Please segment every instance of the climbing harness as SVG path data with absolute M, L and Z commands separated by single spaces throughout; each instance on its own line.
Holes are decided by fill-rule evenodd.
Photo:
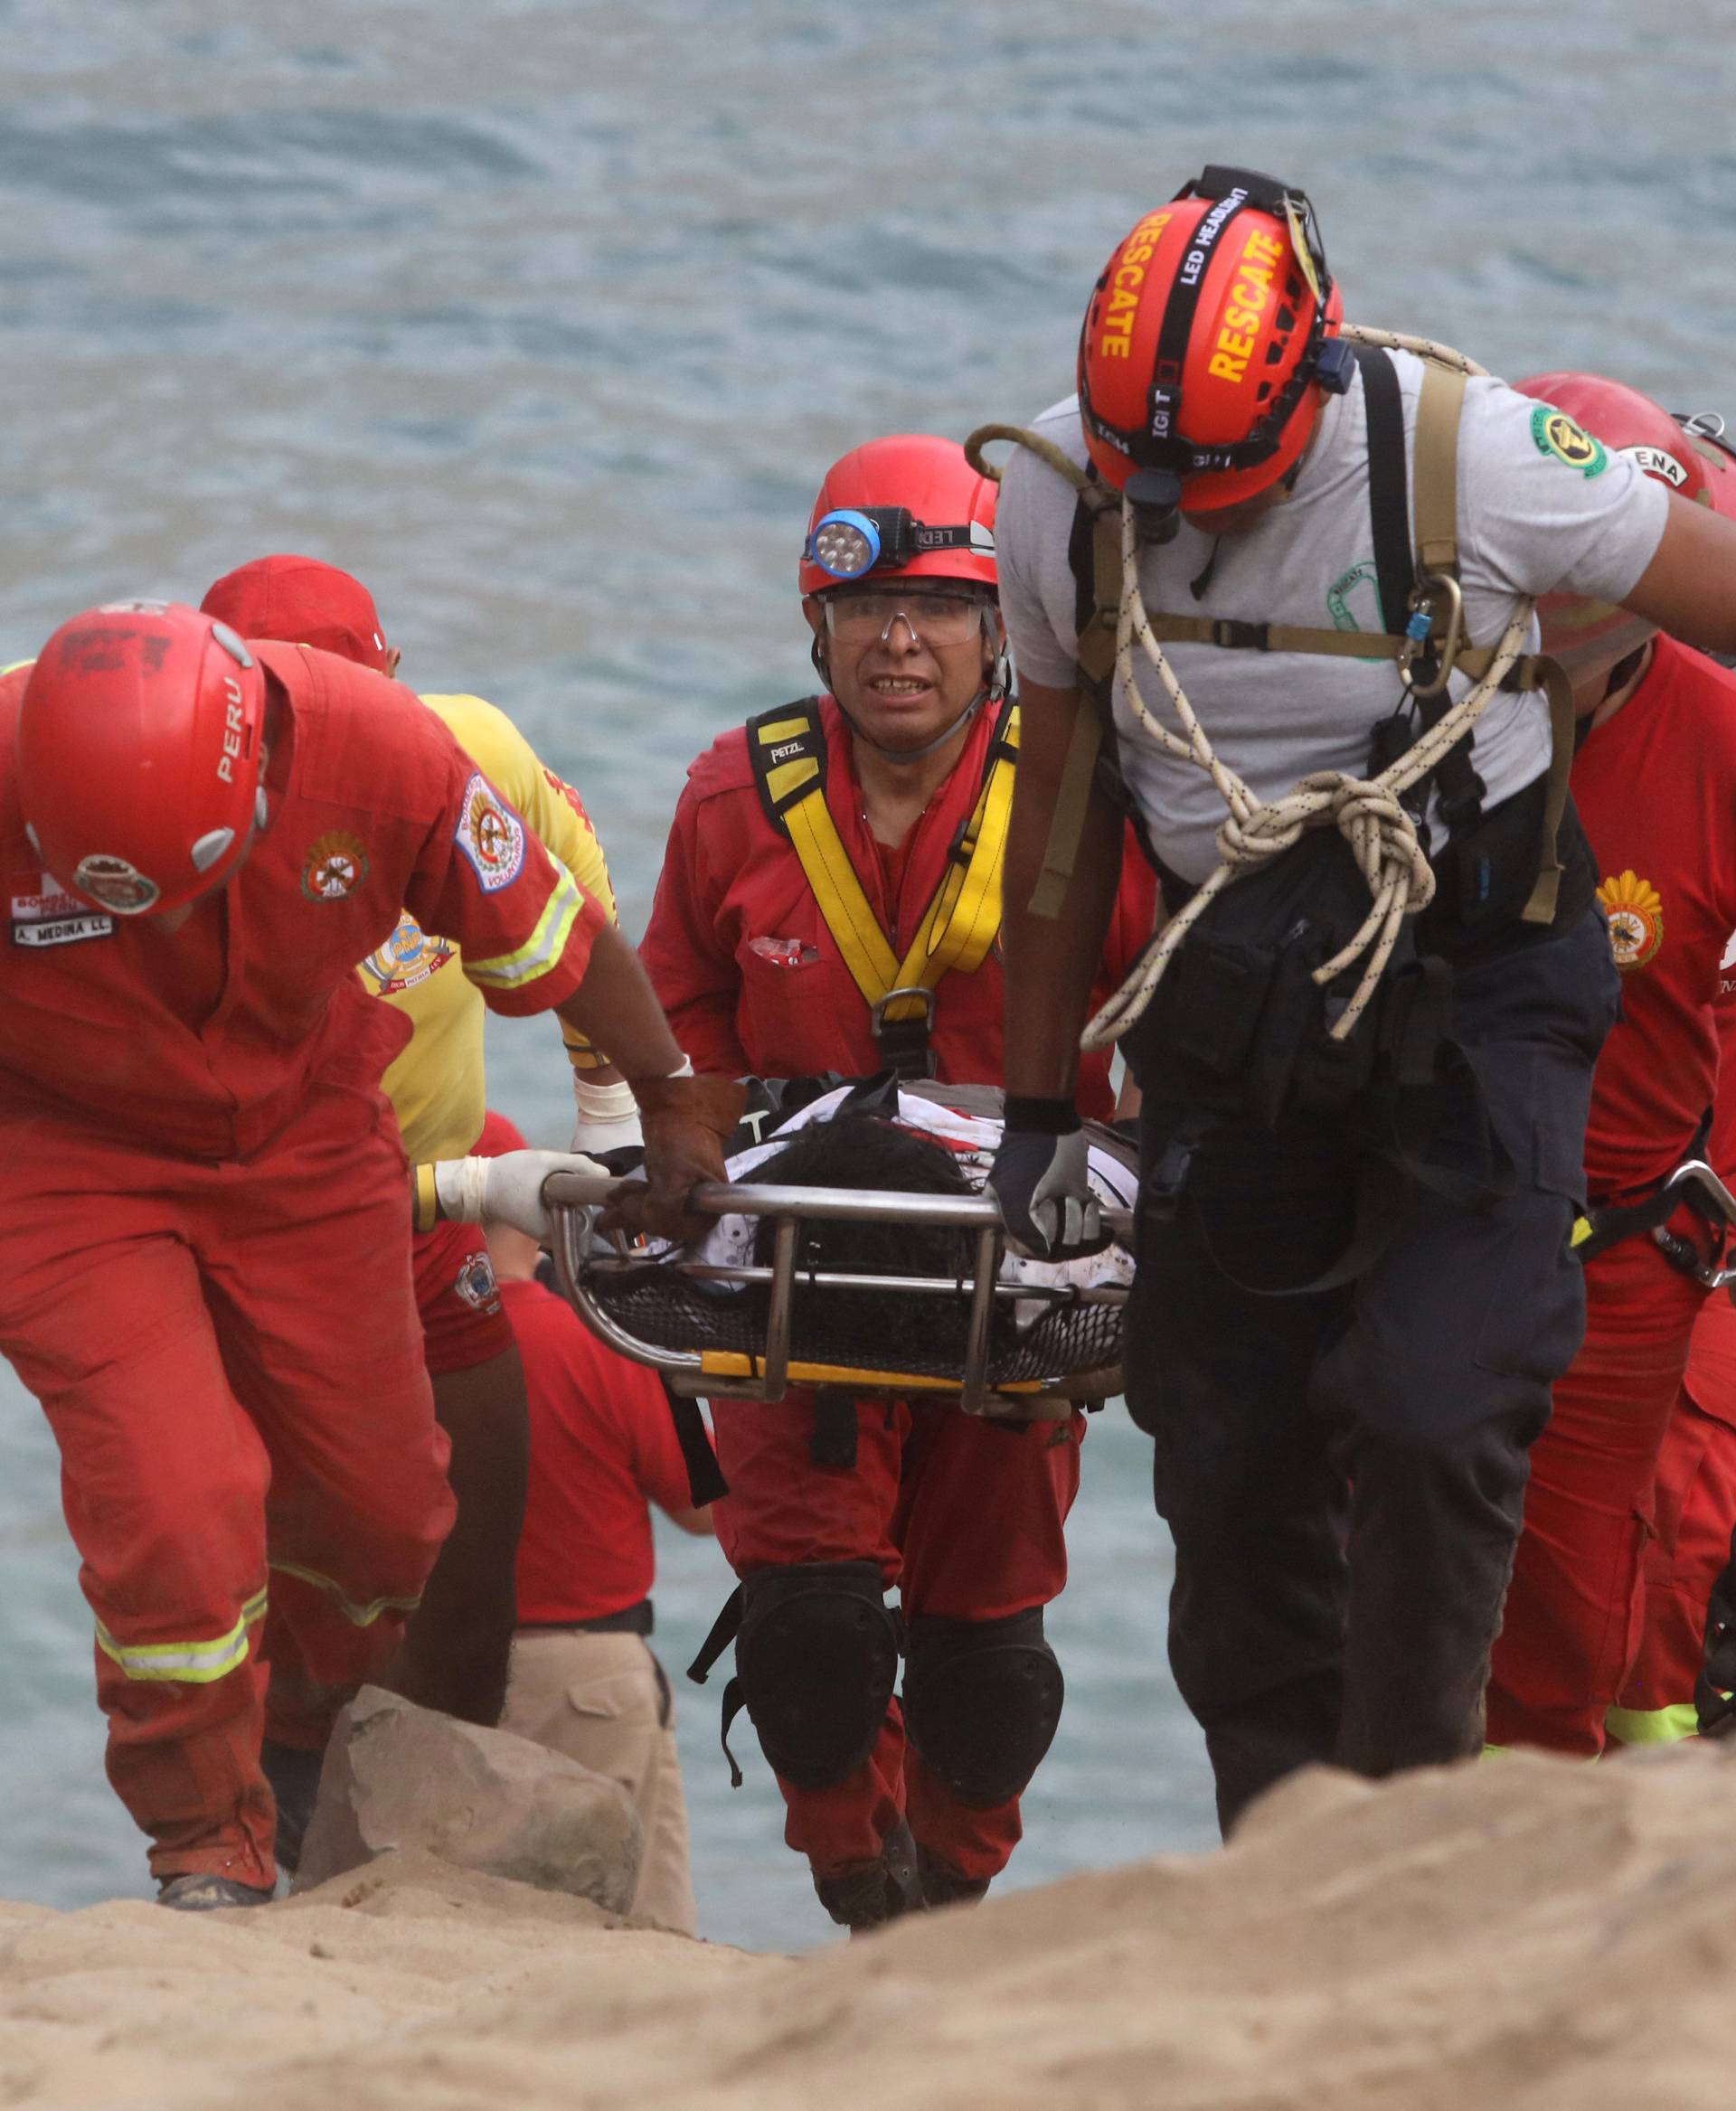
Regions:
M 1005 424 L 982 427 L 965 444 L 972 466 L 994 475 L 981 450 L 999 439 L 1024 446 L 1071 485 L 1090 520 L 1090 615 L 1079 632 L 1080 682 L 1096 709 L 1077 715 L 1031 912 L 1056 916 L 1075 862 L 1117 683 L 1145 731 L 1163 750 L 1207 772 L 1229 811 L 1217 836 L 1218 867 L 1173 918 L 1081 1037 L 1089 1049 L 1113 1042 L 1140 1016 L 1192 929 L 1226 888 L 1295 847 L 1310 830 L 1335 829 L 1349 847 L 1370 901 L 1359 928 L 1310 974 L 1321 990 L 1361 961 L 1362 975 L 1326 1028 L 1333 1041 L 1346 1041 L 1377 992 L 1405 924 L 1433 900 L 1437 882 L 1405 796 L 1439 770 L 1502 689 L 1543 689 L 1549 697 L 1553 738 L 1538 872 L 1521 919 L 1545 926 L 1553 920 L 1561 869 L 1555 848 L 1572 750 L 1571 691 L 1553 662 L 1523 653 L 1535 603 L 1523 598 L 1493 651 L 1472 646 L 1465 634 L 1458 548 L 1457 451 L 1458 416 L 1467 378 L 1486 371 L 1449 347 L 1405 335 L 1346 324 L 1339 335 L 1359 347 L 1405 349 L 1426 362 L 1416 429 L 1415 566 L 1403 627 L 1373 634 L 1147 613 L 1139 584 L 1141 509 L 1130 495 L 1116 495 L 1043 437 Z M 1164 645 L 1187 642 L 1235 649 L 1392 659 L 1420 721 L 1417 739 L 1367 778 L 1335 770 L 1311 773 L 1282 797 L 1262 802 L 1220 757 L 1164 654 Z M 1175 733 L 1150 712 L 1134 678 L 1135 646 L 1156 674 L 1183 728 Z M 1430 713 L 1455 672 L 1472 680 L 1469 693 Z
M 761 713 L 747 722 L 749 750 L 762 808 L 770 825 L 789 841 L 838 950 L 870 1009 L 872 1031 L 889 1068 L 908 1078 L 933 1075 L 931 1035 L 938 987 L 948 973 L 972 974 L 982 966 L 1001 928 L 1003 869 L 1019 740 L 1017 707 L 1005 701 L 988 747 L 983 785 L 971 814 L 949 847 L 944 874 L 901 960 L 886 939 L 826 801 L 827 744 L 816 699 L 809 698 Z

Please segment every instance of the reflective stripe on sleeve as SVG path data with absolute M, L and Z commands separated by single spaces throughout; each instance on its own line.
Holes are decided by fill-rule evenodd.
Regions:
M 572 881 L 561 872 L 531 937 L 524 946 L 508 954 L 478 960 L 464 954 L 463 971 L 472 983 L 497 988 L 518 988 L 548 972 L 561 957 L 584 904 Z
M 215 1640 L 129 1645 L 121 1644 L 101 1621 L 95 1623 L 98 1646 L 120 1667 L 127 1678 L 140 1682 L 212 1683 L 241 1665 L 249 1654 L 249 1629 L 264 1616 L 268 1595 L 262 1590 L 245 1602 L 241 1616 L 228 1633 Z
M 1636 1710 L 1612 1706 L 1606 1710 L 1605 1724 L 1608 1733 L 1625 1745 L 1635 1746 L 1674 1742 L 1699 1735 L 1698 1710 L 1693 1703 L 1681 1703 L 1653 1710 Z
M 384 1596 L 365 1605 L 350 1597 L 335 1580 L 312 1569 L 281 1559 L 272 1559 L 269 1565 L 273 1570 L 297 1579 L 330 1597 L 354 1626 L 365 1628 L 388 1611 L 413 1612 L 420 1603 L 420 1594 L 401 1597 Z

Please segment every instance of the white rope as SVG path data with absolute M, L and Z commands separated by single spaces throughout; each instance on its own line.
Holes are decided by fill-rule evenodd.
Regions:
M 1524 650 L 1535 604 L 1521 599 L 1482 678 L 1391 766 L 1371 779 L 1335 770 L 1312 773 L 1278 800 L 1261 801 L 1216 752 L 1151 629 L 1138 581 L 1139 538 L 1136 509 L 1124 496 L 1121 511 L 1122 593 L 1118 623 L 1116 676 L 1144 730 L 1166 752 L 1208 773 L 1229 811 L 1215 837 L 1220 863 L 1085 1030 L 1081 1045 L 1093 1050 L 1114 1041 L 1140 1016 L 1188 933 L 1210 902 L 1233 881 L 1292 847 L 1308 828 L 1334 826 L 1344 836 L 1370 891 L 1371 909 L 1354 936 L 1313 975 L 1321 986 L 1365 957 L 1358 985 L 1330 1032 L 1336 1041 L 1347 1037 L 1375 993 L 1407 917 L 1420 913 L 1434 897 L 1435 879 L 1414 820 L 1401 798 L 1471 731 Z M 1340 334 L 1359 343 L 1403 349 L 1475 376 L 1486 372 L 1458 352 L 1428 340 L 1348 324 Z M 1175 707 L 1181 736 L 1153 715 L 1134 679 L 1133 655 L 1136 642 Z

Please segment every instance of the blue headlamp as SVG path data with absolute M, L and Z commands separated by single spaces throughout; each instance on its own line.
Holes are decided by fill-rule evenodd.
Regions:
M 826 514 L 814 525 L 808 551 L 813 562 L 833 578 L 844 580 L 856 580 L 867 574 L 880 559 L 882 546 L 881 530 L 870 514 L 855 509 L 836 509 Z

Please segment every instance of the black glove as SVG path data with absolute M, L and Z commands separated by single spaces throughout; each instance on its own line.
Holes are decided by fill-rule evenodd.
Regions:
M 1101 1250 L 1109 1243 L 1088 1176 L 1088 1146 L 1076 1107 L 1070 1100 L 1009 1098 L 1005 1102 L 1004 1136 L 986 1182 L 999 1206 L 1010 1244 L 1016 1251 L 1039 1259 L 1061 1260 Z
M 1704 1660 L 1694 1692 L 1700 1734 L 1707 1738 L 1726 1738 L 1736 1732 L 1736 1550 L 1733 1547 L 1731 1561 L 1711 1591 L 1704 1636 Z

